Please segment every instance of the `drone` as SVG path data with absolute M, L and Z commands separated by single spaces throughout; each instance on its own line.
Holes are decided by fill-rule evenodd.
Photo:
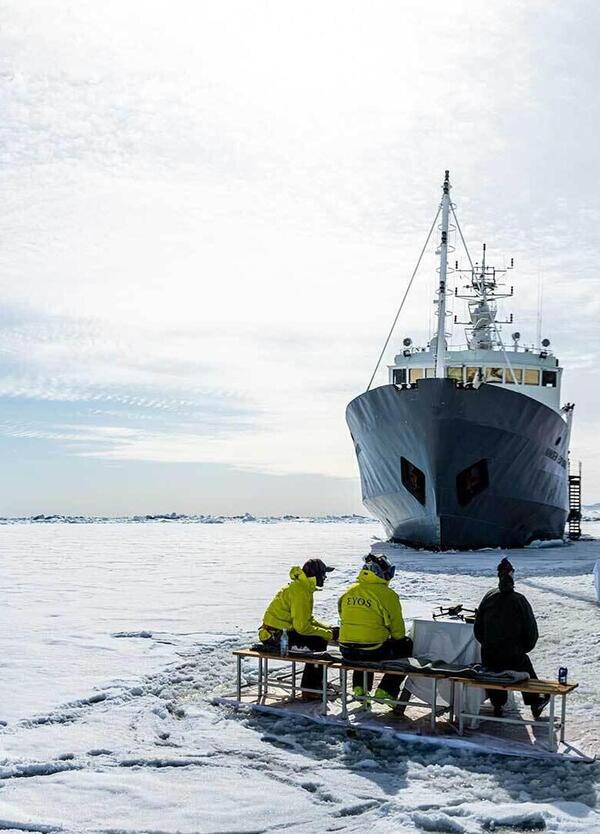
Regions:
M 466 608 L 461 604 L 447 607 L 440 606 L 434 609 L 433 614 L 433 619 L 446 618 L 462 621 L 468 623 L 474 623 L 476 611 L 472 609 Z

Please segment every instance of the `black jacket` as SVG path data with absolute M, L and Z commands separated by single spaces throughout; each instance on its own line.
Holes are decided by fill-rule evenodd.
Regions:
M 526 597 L 514 591 L 512 580 L 508 583 L 501 580 L 500 587 L 489 591 L 483 598 L 477 610 L 474 627 L 474 635 L 483 648 L 507 655 L 520 655 L 531 651 L 535 646 L 538 639 L 538 629 L 533 611 Z

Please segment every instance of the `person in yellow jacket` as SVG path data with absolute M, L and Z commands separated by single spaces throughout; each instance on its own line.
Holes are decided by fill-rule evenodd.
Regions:
M 276 594 L 265 612 L 258 636 L 267 648 L 275 650 L 279 648 L 283 630 L 287 631 L 289 648 L 305 647 L 312 651 L 325 651 L 328 642 L 337 636 L 338 628 L 322 623 L 313 616 L 313 597 L 316 589 L 322 587 L 328 573 L 334 570 L 319 559 L 310 559 L 301 567 L 295 566 L 290 569 L 290 582 Z M 315 664 L 305 664 L 301 681 L 301 689 L 320 689 L 322 684 L 323 667 Z M 302 696 L 304 700 L 319 699 L 319 694 L 303 691 Z
M 395 573 L 395 566 L 391 565 L 385 556 L 368 554 L 365 558 L 365 563 L 355 582 L 339 599 L 340 630 L 339 639 L 341 654 L 347 660 L 376 662 L 410 656 L 412 652 L 412 640 L 406 636 L 405 626 L 400 600 L 396 592 L 388 586 Z M 384 675 L 376 692 L 376 697 L 397 699 L 403 678 L 395 675 Z M 363 672 L 353 672 L 353 693 L 358 696 L 366 695 L 363 685 Z M 373 685 L 374 673 L 368 673 L 367 682 L 369 692 Z

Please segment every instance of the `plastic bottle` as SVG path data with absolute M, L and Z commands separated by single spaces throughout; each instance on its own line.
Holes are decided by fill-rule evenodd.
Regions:
M 289 642 L 288 631 L 284 629 L 282 632 L 280 640 L 280 652 L 281 656 L 287 656 L 289 651 Z

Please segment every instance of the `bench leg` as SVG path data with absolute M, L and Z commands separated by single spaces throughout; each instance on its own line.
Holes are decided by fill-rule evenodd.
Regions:
M 269 666 L 269 662 L 267 658 L 264 658 L 264 679 L 263 688 L 264 696 L 266 699 L 268 692 L 268 682 Z
M 326 665 L 322 666 L 323 671 L 322 680 L 322 694 L 323 714 L 327 716 L 327 707 L 328 709 L 327 697 L 328 670 Z
M 347 719 L 347 670 L 341 667 L 340 672 L 341 696 L 341 716 L 343 719 Z
M 550 698 L 549 717 L 548 723 L 549 741 L 549 748 L 553 753 L 555 749 L 554 731 L 555 729 L 554 723 L 555 711 L 555 696 L 551 694 Z
M 242 658 L 238 654 L 237 659 L 237 667 L 236 690 L 237 700 L 239 704 L 241 701 L 241 676 Z
M 563 694 L 561 700 L 562 700 L 561 709 L 561 720 L 560 741 L 564 744 L 565 738 L 565 734 L 566 712 L 566 694 Z
M 458 694 L 457 698 L 458 702 L 458 731 L 461 736 L 464 734 L 463 704 L 464 689 L 464 685 L 461 681 L 457 684 L 458 688 Z
M 364 699 L 360 708 L 367 711 L 369 702 L 366 697 L 368 690 L 368 673 L 365 671 L 363 671 L 363 688 L 365 695 L 365 701 Z
M 259 703 L 262 699 L 263 683 L 263 661 L 262 657 L 258 657 L 258 699 Z
M 432 683 L 432 691 L 431 730 L 434 735 L 436 732 L 436 714 L 437 692 L 437 678 L 433 678 Z
M 296 700 L 296 661 L 292 660 L 292 685 L 291 694 L 292 700 Z
M 450 690 L 449 711 L 449 715 L 450 723 L 453 724 L 455 723 L 455 681 L 450 681 Z

